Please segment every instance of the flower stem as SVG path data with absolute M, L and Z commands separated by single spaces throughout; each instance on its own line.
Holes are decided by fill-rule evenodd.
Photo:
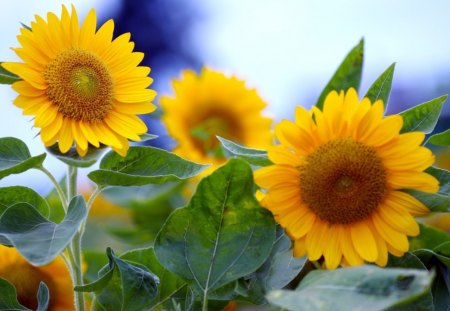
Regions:
M 48 171 L 45 167 L 41 166 L 38 169 L 48 176 L 55 188 L 58 194 L 63 207 L 65 212 L 67 212 L 68 204 L 67 198 L 65 193 L 64 192 L 64 191 L 60 185 L 50 171 Z

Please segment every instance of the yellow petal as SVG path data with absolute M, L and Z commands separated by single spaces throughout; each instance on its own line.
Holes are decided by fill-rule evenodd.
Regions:
M 378 251 L 373 232 L 370 229 L 364 221 L 362 221 L 355 223 L 351 224 L 350 228 L 351 238 L 355 249 L 358 254 L 365 260 L 369 262 L 374 262 L 378 257 Z

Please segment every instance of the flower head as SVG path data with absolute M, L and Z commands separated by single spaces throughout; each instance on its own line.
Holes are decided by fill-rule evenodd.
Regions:
M 275 133 L 281 144 L 268 149 L 268 155 L 274 165 L 263 168 L 255 172 L 256 183 L 268 190 L 262 201 L 294 241 L 294 252 L 298 257 L 307 254 L 310 260 L 318 260 L 323 256 L 326 267 L 332 269 L 340 265 L 358 265 L 364 262 L 373 262 L 381 266 L 386 265 L 388 252 L 397 256 L 404 254 L 409 248 L 408 236 L 416 236 L 419 232 L 419 227 L 413 216 L 426 214 L 428 210 L 421 202 L 401 190 L 406 188 L 435 193 L 438 189 L 438 180 L 423 171 L 433 163 L 434 157 L 430 150 L 420 145 L 424 138 L 424 133 L 414 132 L 399 134 L 404 122 L 400 115 L 383 117 L 383 103 L 379 100 L 372 104 L 366 97 L 360 103 L 355 89 L 350 89 L 346 94 L 333 91 L 327 96 L 322 112 L 315 107 L 309 112 L 298 106 L 295 113 L 295 122 L 284 120 L 276 126 Z
M 80 27 L 74 6 L 71 15 L 63 5 L 61 19 L 52 13 L 47 13 L 47 21 L 37 15 L 35 21 L 31 23 L 31 28 L 21 28 L 18 38 L 21 47 L 13 49 L 24 62 L 20 63 L 6 62 L 1 66 L 23 79 L 13 84 L 13 89 L 20 93 L 13 103 L 23 109 L 23 114 L 34 116 L 34 126 L 40 129 L 40 136 L 46 147 L 58 143 L 61 152 L 66 153 L 75 144 L 79 155 L 84 156 L 90 146 L 98 147 L 102 144 L 110 146 L 121 155 L 125 155 L 129 146 L 128 139 L 140 141 L 139 135 L 147 132 L 146 124 L 136 115 L 152 112 L 156 107 L 150 102 L 157 93 L 147 88 L 153 81 L 148 76 L 151 68 L 138 66 L 144 57 L 143 53 L 132 52 L 135 44 L 130 41 L 130 34 L 126 33 L 112 40 L 114 25 L 113 19 L 108 21 L 96 31 L 96 12 L 92 9 Z
M 184 71 L 180 80 L 172 82 L 176 95 L 172 98 L 167 96 L 161 97 L 161 105 L 164 114 L 162 119 L 166 126 L 170 135 L 179 143 L 174 152 L 190 160 L 202 163 L 211 163 L 217 165 L 222 163 L 226 160 L 221 152 L 220 143 L 217 139 L 217 135 L 250 147 L 259 148 L 267 147 L 271 142 L 272 136 L 270 131 L 271 119 L 262 116 L 262 110 L 266 107 L 266 103 L 262 100 L 254 89 L 249 89 L 245 86 L 245 82 L 235 77 L 229 77 L 219 72 L 204 68 L 199 75 L 190 70 Z
M 34 310 L 37 308 L 37 294 L 39 285 L 41 281 L 45 283 L 49 289 L 51 298 L 50 301 L 49 310 L 56 311 L 63 311 L 74 310 L 73 299 L 73 288 L 70 274 L 62 258 L 58 257 L 51 263 L 45 266 L 39 267 L 33 266 L 24 259 L 15 248 L 11 248 L 0 245 L 0 278 L 5 279 L 14 285 L 16 289 L 18 297 L 18 301 L 24 306 Z

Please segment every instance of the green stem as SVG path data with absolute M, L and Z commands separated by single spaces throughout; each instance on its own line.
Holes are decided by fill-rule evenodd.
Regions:
M 204 294 L 202 306 L 202 311 L 208 311 L 208 298 L 207 291 L 204 291 Z
M 65 211 L 66 213 L 67 211 L 68 205 L 67 201 L 68 202 L 66 195 L 63 190 L 62 188 L 50 171 L 48 171 L 45 167 L 41 166 L 38 169 L 48 176 L 51 181 L 53 184 L 58 194 L 63 207 Z

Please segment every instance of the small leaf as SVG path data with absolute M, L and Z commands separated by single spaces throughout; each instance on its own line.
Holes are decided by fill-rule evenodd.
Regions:
M 10 137 L 5 138 L 0 138 L 0 179 L 12 174 L 18 174 L 28 170 L 32 168 L 39 168 L 42 164 L 46 156 L 45 152 L 39 156 L 31 157 L 29 150 L 25 143 L 20 140 L 16 138 Z
M 84 157 L 79 156 L 79 155 L 75 148 L 71 148 L 67 153 L 61 153 L 57 144 L 46 148 L 51 154 L 61 161 L 67 164 L 72 166 L 84 168 L 89 167 L 96 163 L 98 159 L 102 156 L 107 149 L 106 146 L 102 146 L 99 148 L 97 148 L 90 146 L 87 153 Z
M 241 158 L 245 160 L 249 163 L 256 166 L 267 166 L 273 163 L 268 159 L 266 151 L 262 150 L 254 149 L 245 147 L 224 138 L 217 136 L 218 139 L 221 143 L 223 147 L 227 151 L 236 157 Z
M 127 311 L 142 310 L 148 308 L 151 304 L 151 300 L 157 295 L 157 286 L 159 282 L 158 278 L 151 273 L 144 265 L 131 263 L 116 256 L 110 248 L 107 248 L 107 255 L 109 259 L 109 265 L 99 272 L 104 274 L 98 280 L 93 283 L 82 286 L 76 286 L 74 290 L 85 292 L 96 292 L 96 302 L 105 310 L 117 311 L 115 310 Z
M 49 305 L 50 295 L 49 290 L 45 283 L 41 282 L 40 281 L 38 292 L 37 299 L 38 297 L 38 307 L 36 311 L 45 311 L 48 309 Z
M 349 310 L 349 305 L 353 311 L 362 310 L 383 310 L 401 303 L 407 303 L 413 301 L 425 293 L 430 287 L 434 275 L 422 270 L 387 268 L 381 268 L 367 265 L 358 267 L 342 268 L 330 271 L 322 270 L 316 270 L 309 273 L 303 280 L 295 291 L 285 290 L 272 291 L 268 296 L 268 301 L 277 306 L 290 310 L 300 311 L 305 310 L 312 311 L 319 310 L 323 311 L 330 310 L 334 311 Z
M 27 203 L 35 208 L 41 214 L 45 217 L 49 217 L 49 207 L 45 199 L 41 197 L 38 193 L 31 189 L 26 187 L 18 186 L 13 186 L 7 187 L 0 188 L 0 215 L 8 208 L 18 203 Z
M 160 263 L 168 270 L 183 278 L 193 286 L 195 290 L 205 296 L 210 292 L 253 272 L 262 265 L 269 255 L 275 238 L 275 224 L 271 215 L 267 210 L 261 207 L 254 197 L 253 192 L 254 185 L 252 177 L 252 172 L 248 164 L 242 160 L 232 158 L 229 162 L 201 181 L 196 192 L 187 206 L 176 210 L 171 214 L 159 233 L 155 242 L 155 253 Z
M 434 145 L 441 146 L 450 146 L 450 129 L 447 129 L 446 131 L 433 135 L 428 139 L 427 143 L 430 143 Z
M 384 104 L 384 109 L 386 110 L 391 89 L 392 81 L 395 68 L 395 63 L 394 63 L 386 69 L 376 80 L 371 86 L 364 97 L 369 98 L 372 103 L 378 100 L 382 100 Z
M 39 266 L 47 264 L 60 254 L 71 241 L 73 236 L 77 231 L 81 223 L 85 218 L 87 213 L 85 203 L 81 196 L 77 196 L 72 199 L 69 205 L 67 213 L 63 221 L 59 224 L 53 223 L 44 217 L 32 206 L 27 203 L 19 203 L 10 207 L 4 212 L 0 218 L 0 234 L 6 237 L 31 264 Z
M 0 84 L 11 84 L 17 81 L 19 81 L 22 79 L 16 75 L 11 73 L 1 66 L 1 62 L 0 65 Z
M 141 139 L 140 143 L 141 142 L 143 142 L 151 140 L 158 138 L 158 136 L 156 135 L 151 134 L 147 133 L 141 135 L 139 135 Z
M 12 310 L 17 311 L 22 310 L 29 311 L 29 309 L 24 307 L 18 302 L 17 297 L 17 293 L 15 287 L 11 283 L 4 279 L 0 278 L 0 310 L 4 311 L 8 310 Z
M 326 97 L 330 92 L 334 90 L 338 92 L 342 90 L 346 91 L 352 87 L 358 90 L 359 88 L 361 78 L 363 61 L 364 53 L 364 40 L 362 39 L 347 55 L 336 71 L 333 76 L 324 89 L 320 95 L 318 100 L 316 104 L 317 107 L 322 110 L 324 101 Z
M 450 196 L 442 194 L 436 193 L 430 193 L 413 190 L 405 190 L 405 192 L 410 194 L 421 202 L 433 212 L 450 212 Z
M 88 174 L 88 177 L 97 184 L 103 186 L 139 186 L 153 183 L 158 184 L 170 181 L 185 179 L 195 176 L 207 167 L 207 166 L 188 161 L 174 154 L 161 149 L 145 146 L 135 146 L 130 148 L 126 157 L 122 157 L 114 152 L 107 153 L 100 163 L 100 170 L 96 170 Z
M 426 134 L 431 133 L 434 129 L 439 118 L 443 105 L 446 100 L 448 96 L 444 94 L 444 96 L 439 97 L 411 108 L 400 113 L 404 121 L 403 128 L 401 129 L 401 133 L 416 131 L 420 131 Z
M 439 188 L 440 186 L 438 193 L 446 195 L 450 195 L 450 172 L 444 169 L 439 168 L 435 167 L 429 167 L 429 168 L 425 170 L 425 172 L 435 177 L 439 182 Z

